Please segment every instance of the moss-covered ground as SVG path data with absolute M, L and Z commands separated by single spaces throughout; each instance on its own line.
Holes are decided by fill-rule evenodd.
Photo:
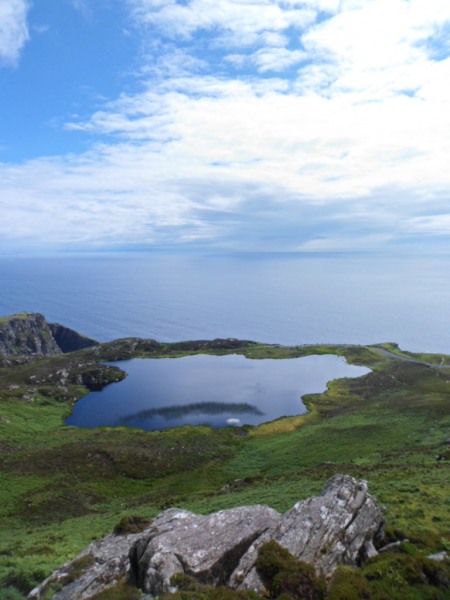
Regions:
M 394 539 L 408 538 L 418 552 L 427 553 L 450 549 L 449 474 L 450 448 L 450 357 L 404 354 L 393 344 L 382 346 L 390 354 L 400 353 L 415 362 L 394 359 L 373 347 L 348 346 L 282 347 L 251 344 L 231 349 L 177 345 L 115 344 L 25 364 L 5 365 L 0 370 L 0 587 L 26 592 L 58 566 L 77 555 L 90 541 L 111 532 L 120 520 L 133 514 L 148 518 L 173 505 L 204 513 L 246 504 L 265 503 L 283 512 L 298 500 L 320 492 L 329 476 L 339 472 L 368 480 L 371 492 L 387 507 L 388 534 Z M 194 352 L 226 353 L 240 352 L 251 358 L 283 358 L 313 354 L 333 353 L 345 356 L 350 363 L 370 366 L 372 373 L 360 378 L 333 381 L 326 393 L 305 398 L 310 413 L 252 428 L 183 427 L 162 432 L 148 432 L 127 428 L 80 429 L 63 425 L 64 418 L 70 413 L 73 402 L 88 391 L 76 381 L 50 385 L 55 372 L 85 361 L 138 356 L 176 356 Z

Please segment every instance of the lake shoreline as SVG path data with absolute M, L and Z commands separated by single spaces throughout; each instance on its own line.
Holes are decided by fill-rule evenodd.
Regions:
M 233 353 L 219 356 L 199 354 L 177 358 L 136 358 L 107 364 L 123 369 L 128 375 L 124 380 L 99 392 L 92 392 L 77 402 L 71 416 L 64 422 L 68 425 L 86 427 L 128 425 L 148 430 L 162 430 L 166 428 L 185 425 L 209 425 L 215 428 L 227 426 L 257 426 L 283 417 L 298 416 L 307 412 L 302 400 L 304 395 L 324 392 L 329 381 L 343 377 L 359 377 L 371 372 L 367 368 L 351 365 L 334 355 L 316 355 L 280 360 L 264 358 L 252 360 L 242 355 Z

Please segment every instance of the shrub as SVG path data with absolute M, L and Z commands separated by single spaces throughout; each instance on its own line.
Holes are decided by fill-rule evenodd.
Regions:
M 43 571 L 39 569 L 33 570 L 30 572 L 26 572 L 19 569 L 12 569 L 4 582 L 5 586 L 5 589 L 12 588 L 14 594 L 16 590 L 23 594 L 27 594 L 45 578 L 47 574 Z
M 272 540 L 260 547 L 256 567 L 271 598 L 278 598 L 282 595 L 293 600 L 320 600 L 326 597 L 326 583 L 324 578 L 316 576 L 314 568 L 310 565 L 293 557 L 287 550 Z
M 370 600 L 371 595 L 369 583 L 360 570 L 348 567 L 339 567 L 333 577 L 329 593 L 326 600 Z
M 119 535 L 123 535 L 130 534 L 139 533 L 149 527 L 152 521 L 144 517 L 138 516 L 126 516 L 115 526 L 114 530 L 114 534 Z
M 14 587 L 9 587 L 4 589 L 0 589 L 0 600 L 25 600 L 26 597 Z
M 422 556 L 414 556 L 403 554 L 394 554 L 386 553 L 373 558 L 363 567 L 362 572 L 368 580 L 372 594 L 374 600 L 385 597 L 391 600 L 399 600 L 420 598 L 421 599 L 443 600 L 449 597 L 450 587 L 450 561 L 437 562 Z
M 93 600 L 140 600 L 142 597 L 142 593 L 136 588 L 134 588 L 124 583 L 120 583 L 113 587 L 105 590 L 97 594 L 90 599 Z

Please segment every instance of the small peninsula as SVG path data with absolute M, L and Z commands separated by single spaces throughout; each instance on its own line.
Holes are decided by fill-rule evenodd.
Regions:
M 271 534 L 242 572 L 227 568 L 227 576 L 195 574 L 193 558 L 187 555 L 157 593 L 174 600 L 217 598 L 303 598 L 358 599 L 448 598 L 450 587 L 450 516 L 448 498 L 450 451 L 450 356 L 410 353 L 389 342 L 370 346 L 343 345 L 283 346 L 233 339 L 221 339 L 167 343 L 133 337 L 100 344 L 60 324 L 48 324 L 43 314 L 21 313 L 0 319 L 0 472 L 1 482 L 0 598 L 24 598 L 54 572 L 48 584 L 31 593 L 33 598 L 69 598 L 69 586 L 96 574 L 97 557 L 108 551 L 110 539 L 126 562 L 121 577 L 90 595 L 76 597 L 104 599 L 156 597 L 145 565 L 142 576 L 131 556 L 149 556 L 147 549 L 159 523 L 183 510 L 196 524 L 225 513 L 230 523 L 243 517 L 237 507 L 267 506 L 262 520 L 273 519 Z M 329 353 L 344 357 L 348 363 L 368 367 L 371 372 L 359 378 L 331 380 L 325 393 L 303 396 L 307 414 L 275 420 L 258 426 L 228 427 L 185 426 L 161 431 L 146 431 L 125 426 L 84 429 L 63 425 L 78 399 L 126 377 L 123 369 L 104 364 L 134 358 L 180 357 L 195 354 L 240 354 L 250 359 L 283 359 Z M 282 524 L 297 504 L 308 515 L 306 506 L 338 506 L 343 494 L 355 499 L 360 494 L 373 506 L 369 537 L 362 536 L 357 552 L 350 554 L 351 540 L 338 530 L 329 545 L 318 545 L 317 553 L 299 552 L 287 543 Z M 320 567 L 342 546 L 343 557 L 329 571 Z M 330 527 L 341 518 L 330 509 Z M 355 521 L 362 502 L 352 507 Z M 264 533 L 257 524 L 254 535 L 255 539 Z

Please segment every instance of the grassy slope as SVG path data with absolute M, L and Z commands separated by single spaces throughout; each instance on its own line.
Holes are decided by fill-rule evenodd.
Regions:
M 450 436 L 450 412 L 449 408 L 450 370 L 391 360 L 366 347 L 330 346 L 288 348 L 254 345 L 239 351 L 252 358 L 283 358 L 314 353 L 335 353 L 347 356 L 349 361 L 373 367 L 373 372 L 363 378 L 331 382 L 327 393 L 308 397 L 309 415 L 286 419 L 245 431 L 233 428 L 215 431 L 205 427 L 186 427 L 159 433 L 120 428 L 85 430 L 62 426 L 62 420 L 70 411 L 70 404 L 40 393 L 24 383 L 34 372 L 52 368 L 52 360 L 0 371 L 0 582 L 14 584 L 24 591 L 84 548 L 91 540 L 110 532 L 123 515 L 138 514 L 150 517 L 173 504 L 204 513 L 249 503 L 266 503 L 283 512 L 296 501 L 321 491 L 327 478 L 339 471 L 369 480 L 371 491 L 387 506 L 389 527 L 402 532 L 427 552 L 450 547 L 448 492 L 450 446 L 443 443 Z M 83 395 L 82 388 L 70 385 L 65 398 Z M 71 358 L 57 357 L 58 369 Z M 441 363 L 441 357 L 427 357 L 427 362 Z M 75 355 L 90 356 L 90 349 Z

